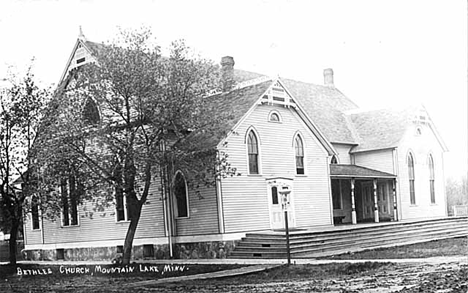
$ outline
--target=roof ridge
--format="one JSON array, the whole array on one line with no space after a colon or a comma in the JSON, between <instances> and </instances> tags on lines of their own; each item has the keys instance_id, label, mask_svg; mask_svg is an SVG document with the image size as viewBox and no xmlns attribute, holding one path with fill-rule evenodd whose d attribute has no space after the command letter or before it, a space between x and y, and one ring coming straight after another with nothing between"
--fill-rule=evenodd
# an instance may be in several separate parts
<instances>
[{"instance_id":1,"label":"roof ridge","mask_svg":"<svg viewBox=\"0 0 468 293\"><path fill-rule=\"evenodd\" d=\"M237 84L231 89L234 90L240 89L258 84L268 81L272 81L272 83L275 79L269 76L263 76L253 79L244 81Z\"/></svg>"}]
</instances>

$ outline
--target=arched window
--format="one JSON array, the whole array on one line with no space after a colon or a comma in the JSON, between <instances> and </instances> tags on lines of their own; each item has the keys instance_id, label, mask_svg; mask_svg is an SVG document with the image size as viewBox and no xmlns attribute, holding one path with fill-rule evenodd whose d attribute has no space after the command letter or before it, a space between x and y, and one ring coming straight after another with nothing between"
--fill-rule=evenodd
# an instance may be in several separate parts
<instances>
[{"instance_id":1,"label":"arched window","mask_svg":"<svg viewBox=\"0 0 468 293\"><path fill-rule=\"evenodd\" d=\"M415 179L414 162L413 155L410 153L409 152L407 161L408 165L409 186L410 196L410 202L412 205L416 204L415 193Z\"/></svg>"},{"instance_id":2,"label":"arched window","mask_svg":"<svg viewBox=\"0 0 468 293\"><path fill-rule=\"evenodd\" d=\"M271 122L281 122L281 117L279 113L273 110L269 115L269 119L267 119Z\"/></svg>"},{"instance_id":3,"label":"arched window","mask_svg":"<svg viewBox=\"0 0 468 293\"><path fill-rule=\"evenodd\" d=\"M247 144L248 152L249 170L249 174L259 174L259 170L258 155L259 155L258 140L254 132L251 130L248 135Z\"/></svg>"},{"instance_id":4,"label":"arched window","mask_svg":"<svg viewBox=\"0 0 468 293\"><path fill-rule=\"evenodd\" d=\"M184 218L189 216L188 211L188 193L187 186L185 178L182 173L183 172L178 171L175 176L174 183L174 194L175 198L176 210L175 208L177 218Z\"/></svg>"},{"instance_id":5,"label":"arched window","mask_svg":"<svg viewBox=\"0 0 468 293\"><path fill-rule=\"evenodd\" d=\"M434 163L432 155L429 155L428 160L429 172L430 196L432 205L433 203L434 205L436 201L435 198L435 180Z\"/></svg>"},{"instance_id":6,"label":"arched window","mask_svg":"<svg viewBox=\"0 0 468 293\"><path fill-rule=\"evenodd\" d=\"M304 174L304 153L303 142L300 136L298 134L295 139L295 152L296 170L296 174Z\"/></svg>"},{"instance_id":7,"label":"arched window","mask_svg":"<svg viewBox=\"0 0 468 293\"><path fill-rule=\"evenodd\" d=\"M94 125L99 123L100 121L100 116L98 108L95 101L91 98L88 98L83 109L83 114L82 112L84 122L85 124Z\"/></svg>"},{"instance_id":8,"label":"arched window","mask_svg":"<svg viewBox=\"0 0 468 293\"><path fill-rule=\"evenodd\" d=\"M338 163L337 159L335 155L333 155L331 159L331 164L338 164Z\"/></svg>"}]
</instances>

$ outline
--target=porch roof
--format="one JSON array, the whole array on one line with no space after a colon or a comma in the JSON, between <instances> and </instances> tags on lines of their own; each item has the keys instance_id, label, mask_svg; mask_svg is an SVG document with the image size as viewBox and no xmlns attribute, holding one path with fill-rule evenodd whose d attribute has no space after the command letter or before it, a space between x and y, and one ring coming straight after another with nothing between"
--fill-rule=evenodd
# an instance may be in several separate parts
<instances>
[{"instance_id":1,"label":"porch roof","mask_svg":"<svg viewBox=\"0 0 468 293\"><path fill-rule=\"evenodd\" d=\"M330 177L349 178L396 178L396 175L364 167L356 165L342 164L330 164Z\"/></svg>"}]
</instances>

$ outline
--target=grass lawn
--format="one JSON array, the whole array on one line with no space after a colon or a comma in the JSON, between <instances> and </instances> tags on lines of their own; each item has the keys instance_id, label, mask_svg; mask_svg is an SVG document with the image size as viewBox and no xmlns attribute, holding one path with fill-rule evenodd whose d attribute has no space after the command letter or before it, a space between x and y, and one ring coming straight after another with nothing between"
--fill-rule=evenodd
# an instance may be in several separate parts
<instances>
[{"instance_id":1,"label":"grass lawn","mask_svg":"<svg viewBox=\"0 0 468 293\"><path fill-rule=\"evenodd\" d=\"M374 249L361 252L350 253L326 257L321 258L323 259L349 260L356 259L392 259L415 258L441 257L445 256L468 255L468 237L462 237L458 238L453 238L421 243L403 246L399 246L387 248Z\"/></svg>"}]
</instances>

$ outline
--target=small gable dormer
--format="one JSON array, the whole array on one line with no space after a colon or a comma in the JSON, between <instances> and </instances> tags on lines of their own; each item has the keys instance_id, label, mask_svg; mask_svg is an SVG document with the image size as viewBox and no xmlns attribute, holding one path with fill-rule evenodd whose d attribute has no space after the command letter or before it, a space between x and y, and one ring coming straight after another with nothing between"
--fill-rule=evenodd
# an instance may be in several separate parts
<instances>
[{"instance_id":1,"label":"small gable dormer","mask_svg":"<svg viewBox=\"0 0 468 293\"><path fill-rule=\"evenodd\" d=\"M80 33L68 61L64 71L61 77L60 82L65 80L70 71L83 65L89 63L97 61L92 54L91 50L86 43L89 43L84 36L80 26Z\"/></svg>"},{"instance_id":2,"label":"small gable dormer","mask_svg":"<svg viewBox=\"0 0 468 293\"><path fill-rule=\"evenodd\" d=\"M275 105L281 105L285 107L296 107L296 103L288 92L284 87L279 80L276 80L270 87L263 96L261 100L261 104Z\"/></svg>"}]
</instances>

